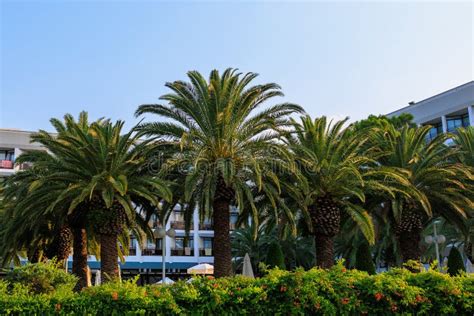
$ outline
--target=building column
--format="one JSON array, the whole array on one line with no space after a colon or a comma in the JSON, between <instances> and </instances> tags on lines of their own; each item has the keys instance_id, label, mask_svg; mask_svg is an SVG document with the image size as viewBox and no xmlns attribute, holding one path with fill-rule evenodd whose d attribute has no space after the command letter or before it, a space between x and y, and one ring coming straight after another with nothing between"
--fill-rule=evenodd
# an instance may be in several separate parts
<instances>
[{"instance_id":1,"label":"building column","mask_svg":"<svg viewBox=\"0 0 474 316\"><path fill-rule=\"evenodd\" d=\"M167 235L164 238L162 247L165 247L165 261L170 263L172 238ZM171 227L171 226L169 219L165 226L166 231L168 231ZM166 267L167 271L169 268L170 267ZM167 243L166 244L166 245L163 244Z\"/></svg>"},{"instance_id":2,"label":"building column","mask_svg":"<svg viewBox=\"0 0 474 316\"><path fill-rule=\"evenodd\" d=\"M469 107L468 105L468 111L470 126L473 126L474 128L474 105L470 105Z\"/></svg>"},{"instance_id":3,"label":"building column","mask_svg":"<svg viewBox=\"0 0 474 316\"><path fill-rule=\"evenodd\" d=\"M137 239L134 240L134 241L136 249L136 256L141 256L142 254L141 246Z\"/></svg>"},{"instance_id":4,"label":"building column","mask_svg":"<svg viewBox=\"0 0 474 316\"><path fill-rule=\"evenodd\" d=\"M194 232L193 230L194 246L193 244L194 250L194 259L198 264L199 262L199 247L200 243L199 230L199 215L197 207L194 211L193 216L193 226Z\"/></svg>"},{"instance_id":5,"label":"building column","mask_svg":"<svg viewBox=\"0 0 474 316\"><path fill-rule=\"evenodd\" d=\"M443 133L447 133L448 131L447 124L447 120L446 115L442 115L441 117L442 127Z\"/></svg>"}]
</instances>

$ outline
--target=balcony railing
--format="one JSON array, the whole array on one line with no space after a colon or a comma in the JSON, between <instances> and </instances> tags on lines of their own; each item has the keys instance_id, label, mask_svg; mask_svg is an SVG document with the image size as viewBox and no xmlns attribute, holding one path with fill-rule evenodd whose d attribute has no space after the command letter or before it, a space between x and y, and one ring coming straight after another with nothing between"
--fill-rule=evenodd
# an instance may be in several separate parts
<instances>
[{"instance_id":1,"label":"balcony railing","mask_svg":"<svg viewBox=\"0 0 474 316\"><path fill-rule=\"evenodd\" d=\"M0 160L0 168L5 169L13 169L14 164L13 161L9 160Z\"/></svg>"},{"instance_id":2,"label":"balcony railing","mask_svg":"<svg viewBox=\"0 0 474 316\"><path fill-rule=\"evenodd\" d=\"M211 223L200 223L199 225L199 229L202 230L213 230L213 224ZM229 225L229 229L231 230L235 230L236 228L236 224L234 223L230 223Z\"/></svg>"},{"instance_id":3,"label":"balcony railing","mask_svg":"<svg viewBox=\"0 0 474 316\"><path fill-rule=\"evenodd\" d=\"M190 247L185 247L187 248L175 248L171 249L171 255L174 256L194 256L194 249Z\"/></svg>"},{"instance_id":4,"label":"balcony railing","mask_svg":"<svg viewBox=\"0 0 474 316\"><path fill-rule=\"evenodd\" d=\"M199 255L202 256L213 256L213 249L211 248L202 248L200 249L199 250Z\"/></svg>"},{"instance_id":5,"label":"balcony railing","mask_svg":"<svg viewBox=\"0 0 474 316\"><path fill-rule=\"evenodd\" d=\"M183 221L172 221L171 223L171 227L175 228L173 229L177 229L184 230L185 228L185 222ZM193 224L191 221L190 226L190 230L193 230Z\"/></svg>"},{"instance_id":6,"label":"balcony railing","mask_svg":"<svg viewBox=\"0 0 474 316\"><path fill-rule=\"evenodd\" d=\"M205 222L204 223L200 223L199 225L199 229L202 230L213 230L213 223Z\"/></svg>"},{"instance_id":7,"label":"balcony railing","mask_svg":"<svg viewBox=\"0 0 474 316\"><path fill-rule=\"evenodd\" d=\"M146 248L142 250L142 256L162 256L162 249L158 248Z\"/></svg>"}]
</instances>

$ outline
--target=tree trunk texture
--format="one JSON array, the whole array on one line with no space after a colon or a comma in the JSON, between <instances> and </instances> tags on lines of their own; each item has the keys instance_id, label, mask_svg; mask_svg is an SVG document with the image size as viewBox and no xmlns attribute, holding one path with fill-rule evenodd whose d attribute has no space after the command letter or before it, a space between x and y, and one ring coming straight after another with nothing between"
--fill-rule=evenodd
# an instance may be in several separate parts
<instances>
[{"instance_id":1,"label":"tree trunk texture","mask_svg":"<svg viewBox=\"0 0 474 316\"><path fill-rule=\"evenodd\" d=\"M117 241L117 234L100 234L101 269L101 273L104 277L104 281L110 281L118 278L118 264L117 260L118 256Z\"/></svg>"},{"instance_id":2,"label":"tree trunk texture","mask_svg":"<svg viewBox=\"0 0 474 316\"><path fill-rule=\"evenodd\" d=\"M404 231L399 234L398 239L400 250L402 256L403 262L407 262L409 260L414 260L419 261L421 258L420 239L421 235L421 231L417 231L411 230L413 231Z\"/></svg>"},{"instance_id":3,"label":"tree trunk texture","mask_svg":"<svg viewBox=\"0 0 474 316\"><path fill-rule=\"evenodd\" d=\"M83 227L74 227L73 230L73 257L72 270L73 274L77 276L79 280L75 288L76 291L80 291L82 288L90 286L90 277L88 273L88 269L87 258L88 254L87 249L87 238L86 229Z\"/></svg>"},{"instance_id":4,"label":"tree trunk texture","mask_svg":"<svg viewBox=\"0 0 474 316\"><path fill-rule=\"evenodd\" d=\"M321 234L315 234L316 257L316 263L318 267L322 268L327 269L332 267L334 263L334 246L333 237L328 236Z\"/></svg>"},{"instance_id":5,"label":"tree trunk texture","mask_svg":"<svg viewBox=\"0 0 474 316\"><path fill-rule=\"evenodd\" d=\"M326 269L332 267L334 264L334 237L340 232L341 212L340 207L331 196L327 195L317 198L314 204L310 205L308 209L311 220L313 231L312 233L315 239L316 257L316 265Z\"/></svg>"},{"instance_id":6,"label":"tree trunk texture","mask_svg":"<svg viewBox=\"0 0 474 316\"><path fill-rule=\"evenodd\" d=\"M219 199L213 201L213 214L214 236L215 241L213 246L214 252L214 276L219 277L232 276L232 257L231 252L230 229L230 201L225 199Z\"/></svg>"},{"instance_id":7,"label":"tree trunk texture","mask_svg":"<svg viewBox=\"0 0 474 316\"><path fill-rule=\"evenodd\" d=\"M402 212L401 218L396 228L396 233L403 262L410 260L420 261L422 252L420 246L421 233L423 229L423 216L422 211L419 211L416 207L409 203L406 203Z\"/></svg>"},{"instance_id":8,"label":"tree trunk texture","mask_svg":"<svg viewBox=\"0 0 474 316\"><path fill-rule=\"evenodd\" d=\"M56 233L53 242L49 245L46 254L48 258L56 258L58 266L63 267L67 264L67 260L69 256L71 251L72 241L72 231L68 225L63 225Z\"/></svg>"}]
</instances>

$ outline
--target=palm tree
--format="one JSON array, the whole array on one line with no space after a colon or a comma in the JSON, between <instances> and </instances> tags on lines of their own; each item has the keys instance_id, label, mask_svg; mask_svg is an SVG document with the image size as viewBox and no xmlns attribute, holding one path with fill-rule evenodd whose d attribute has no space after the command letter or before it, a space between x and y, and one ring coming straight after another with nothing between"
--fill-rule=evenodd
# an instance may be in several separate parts
<instances>
[{"instance_id":1,"label":"palm tree","mask_svg":"<svg viewBox=\"0 0 474 316\"><path fill-rule=\"evenodd\" d=\"M278 188L278 178L274 176L273 168L284 163L278 158L285 154L285 149L273 140L279 135L274 131L287 125L287 116L295 112L303 112L299 106L286 103L270 107L256 114L256 108L261 108L265 101L277 96L283 96L279 86L273 83L248 86L258 75L251 72L243 75L232 69L226 69L221 76L217 70L212 71L208 81L197 71L187 72L190 82L178 81L165 84L172 92L161 97L168 105L152 104L141 105L136 112L136 116L148 113L168 118L172 121L144 123L138 127L142 134L175 146L176 154L166 162L164 169L185 178L183 201L196 201L202 217L212 216L215 236L215 275L218 277L232 275L231 250L229 231L230 204L243 205L245 200L252 200L252 194L249 188L250 183L257 185L259 190L274 195L268 183L261 180L265 177L270 178ZM253 217L257 217L257 210L251 201Z\"/></svg>"},{"instance_id":2,"label":"palm tree","mask_svg":"<svg viewBox=\"0 0 474 316\"><path fill-rule=\"evenodd\" d=\"M17 255L24 251L32 261L36 261L42 258L56 258L60 266L65 264L70 253L72 236L71 231L67 223L60 218L54 218L51 216L40 216L38 211L32 210L27 207L20 207L23 200L28 198L29 190L40 179L44 176L44 170L34 167L27 170L19 172L7 178L4 182L0 193L2 214L0 222L0 235L3 240L0 244L0 255L4 260L1 265L9 265L12 260L16 262ZM54 195L48 195L46 200L41 200L42 205L38 210L45 210L54 200ZM38 201L35 206L40 206Z\"/></svg>"},{"instance_id":3,"label":"palm tree","mask_svg":"<svg viewBox=\"0 0 474 316\"><path fill-rule=\"evenodd\" d=\"M361 204L365 202L366 194L380 191L390 193L390 181L400 181L404 180L392 171L376 165L364 145L367 139L366 134L360 131L355 131L352 127L344 128L347 119L328 124L326 116L312 120L309 116L301 117L301 123L293 122L294 131L288 134L286 140L291 149L303 175L306 183L300 185L305 195L304 208L308 225L315 239L317 265L324 268L332 267L334 260L334 238L340 231L341 216L343 212L360 227L363 234L370 243L374 243L374 227L370 216Z\"/></svg>"},{"instance_id":4,"label":"palm tree","mask_svg":"<svg viewBox=\"0 0 474 316\"><path fill-rule=\"evenodd\" d=\"M458 153L458 161L466 166L470 171L471 175L474 175L474 127L470 126L465 128L459 128L454 136L454 143L459 150ZM471 261L474 261L474 208L468 211L469 218L464 221L464 234L465 244L464 246L465 252ZM471 189L467 191L471 200L474 200L474 181L472 176L468 182Z\"/></svg>"},{"instance_id":5,"label":"palm tree","mask_svg":"<svg viewBox=\"0 0 474 316\"><path fill-rule=\"evenodd\" d=\"M402 189L407 195L399 196L387 204L391 206L388 214L395 229L400 251L404 261L411 260L419 260L421 256L420 244L421 234L425 221L434 214L442 216L452 222L462 225L467 209L472 208L473 203L466 193L470 190L466 181L470 176L468 169L461 164L455 162L457 150L444 144L452 136L447 134L440 135L428 143L425 139L430 127L411 128L407 125L398 130L391 124L372 132L372 142L378 151L379 158L378 162L387 167L396 168L401 174L405 174L410 184Z\"/></svg>"},{"instance_id":6,"label":"palm tree","mask_svg":"<svg viewBox=\"0 0 474 316\"><path fill-rule=\"evenodd\" d=\"M138 143L138 136L131 131L122 135L123 122L119 121L114 124L107 120L99 120L92 123L88 122L86 113L82 112L77 123L71 115L66 115L63 123L58 120L51 121L58 133L56 138L43 130L31 136L32 140L44 146L49 152L28 152L19 157L19 162L29 161L48 170L48 174L37 182L28 199L22 203L29 203L30 207L34 207L33 197L47 196L53 194L55 200L44 212L45 214L54 213L60 205L66 206L66 212L61 215L67 218L74 231L74 261L79 261L78 270L87 266L87 229L100 238L101 271L110 278L116 278L118 271L117 259L118 255L117 237L136 220L135 201L143 199L158 207L159 200L158 196L170 199L170 193L165 183L161 179L142 171L147 169L145 157L147 141ZM55 191L48 191L55 186Z\"/></svg>"}]
</instances>

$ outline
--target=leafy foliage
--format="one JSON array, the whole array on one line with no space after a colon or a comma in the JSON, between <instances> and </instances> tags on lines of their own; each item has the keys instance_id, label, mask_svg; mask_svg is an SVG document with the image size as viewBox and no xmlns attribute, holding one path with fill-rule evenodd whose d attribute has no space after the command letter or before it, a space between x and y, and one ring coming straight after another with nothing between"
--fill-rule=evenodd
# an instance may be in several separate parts
<instances>
[{"instance_id":1,"label":"leafy foliage","mask_svg":"<svg viewBox=\"0 0 474 316\"><path fill-rule=\"evenodd\" d=\"M274 242L270 244L267 255L266 263L269 267L273 268L276 267L281 269L285 269L285 265L284 256L280 245L278 242Z\"/></svg>"},{"instance_id":2,"label":"leafy foliage","mask_svg":"<svg viewBox=\"0 0 474 316\"><path fill-rule=\"evenodd\" d=\"M462 257L459 251L456 247L453 247L450 252L448 258L448 268L447 272L451 275L457 275L463 272L465 272L465 269Z\"/></svg>"},{"instance_id":3,"label":"leafy foliage","mask_svg":"<svg viewBox=\"0 0 474 316\"><path fill-rule=\"evenodd\" d=\"M403 269L394 269L389 272L370 276L364 272L353 270L346 270L340 263L329 270L315 269L306 272L301 270L290 272L277 269L271 270L262 278L252 279L241 276L216 279L203 277L197 278L190 283L180 281L170 286L136 286L133 281L121 283L111 283L86 289L76 294L64 293L34 294L27 288L19 286L11 288L8 283L0 281L0 311L1 315L26 314L89 315L147 315L151 314L170 315L227 315L231 314L248 315L431 315L471 315L474 311L474 278L465 275L453 277L433 271L422 272L415 274Z\"/></svg>"},{"instance_id":4,"label":"leafy foliage","mask_svg":"<svg viewBox=\"0 0 474 316\"><path fill-rule=\"evenodd\" d=\"M368 243L364 242L365 243L361 243L357 251L356 256L356 261L355 268L361 271L366 271L368 274L373 275L377 272L376 271L371 252Z\"/></svg>"},{"instance_id":5,"label":"leafy foliage","mask_svg":"<svg viewBox=\"0 0 474 316\"><path fill-rule=\"evenodd\" d=\"M54 261L50 261L47 263L42 263L28 264L15 268L7 273L6 280L12 285L16 286L21 285L29 288L33 294L49 294L53 293L58 289L65 291L72 291L77 282L77 278L64 270L58 268Z\"/></svg>"}]
</instances>

